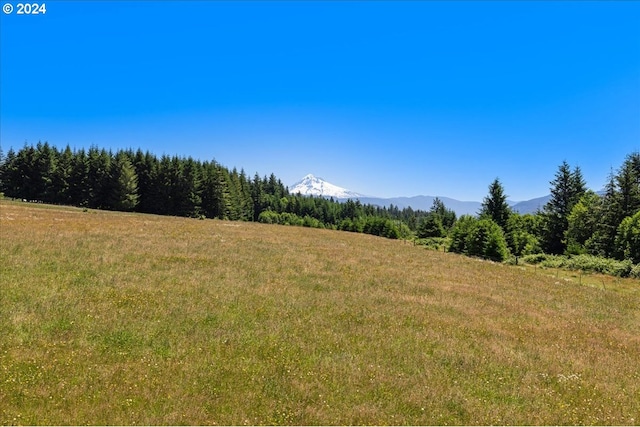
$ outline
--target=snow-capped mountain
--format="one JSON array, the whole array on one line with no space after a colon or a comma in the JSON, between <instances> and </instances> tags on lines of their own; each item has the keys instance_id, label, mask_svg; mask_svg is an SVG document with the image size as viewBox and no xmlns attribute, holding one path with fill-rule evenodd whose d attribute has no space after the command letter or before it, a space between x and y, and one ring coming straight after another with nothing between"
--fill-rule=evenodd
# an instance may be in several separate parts
<instances>
[{"instance_id":1,"label":"snow-capped mountain","mask_svg":"<svg viewBox=\"0 0 640 427\"><path fill-rule=\"evenodd\" d=\"M300 181L294 184L288 189L291 194L313 195L316 196L331 197L340 199L355 198L363 197L363 195L332 184L323 179L310 174L308 174Z\"/></svg>"},{"instance_id":2,"label":"snow-capped mountain","mask_svg":"<svg viewBox=\"0 0 640 427\"><path fill-rule=\"evenodd\" d=\"M363 204L369 204L374 206L387 207L392 204L399 209L410 207L415 210L421 210L428 211L432 206L435 196L423 196L384 198L363 195L332 184L320 178L309 174L289 188L290 194L297 194L330 197L340 201L348 199L358 200ZM442 196L438 196L448 209L452 209L458 216L466 214L477 215L481 207L481 202L475 201L462 201ZM551 195L524 201L508 201L512 209L520 214L533 213L542 208L551 197ZM603 195L605 191L599 191L598 194Z\"/></svg>"}]
</instances>

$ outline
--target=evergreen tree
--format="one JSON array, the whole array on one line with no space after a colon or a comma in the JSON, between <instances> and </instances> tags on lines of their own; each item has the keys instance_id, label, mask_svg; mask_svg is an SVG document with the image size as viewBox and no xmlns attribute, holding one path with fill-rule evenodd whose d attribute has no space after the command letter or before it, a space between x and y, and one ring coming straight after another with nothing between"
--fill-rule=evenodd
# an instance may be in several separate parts
<instances>
[{"instance_id":1,"label":"evergreen tree","mask_svg":"<svg viewBox=\"0 0 640 427\"><path fill-rule=\"evenodd\" d=\"M624 162L615 178L617 186L617 192L616 203L620 218L625 218L633 215L640 210L640 153L636 152L631 154L626 157Z\"/></svg>"},{"instance_id":2,"label":"evergreen tree","mask_svg":"<svg viewBox=\"0 0 640 427\"><path fill-rule=\"evenodd\" d=\"M0 192L2 192L9 197L24 197L21 192L22 188L22 177L19 165L18 156L12 148L10 148L7 153L0 167Z\"/></svg>"},{"instance_id":3,"label":"evergreen tree","mask_svg":"<svg viewBox=\"0 0 640 427\"><path fill-rule=\"evenodd\" d=\"M429 214L421 218L421 220L417 230L417 235L419 238L444 237L446 233L442 223L441 217L434 213L429 213Z\"/></svg>"},{"instance_id":4,"label":"evergreen tree","mask_svg":"<svg viewBox=\"0 0 640 427\"><path fill-rule=\"evenodd\" d=\"M545 226L543 239L545 252L556 254L560 254L564 252L566 248L565 234L568 227L568 217L573 207L586 190L585 183L579 168L577 166L572 173L568 163L565 160L559 168L554 180L550 182L551 186L551 198L544 208L545 220Z\"/></svg>"},{"instance_id":5,"label":"evergreen tree","mask_svg":"<svg viewBox=\"0 0 640 427\"><path fill-rule=\"evenodd\" d=\"M479 220L470 215L462 215L456 222L452 228L450 233L451 241L448 249L450 252L463 253L467 253L467 237L471 232Z\"/></svg>"},{"instance_id":6,"label":"evergreen tree","mask_svg":"<svg viewBox=\"0 0 640 427\"><path fill-rule=\"evenodd\" d=\"M622 219L618 206L615 179L613 172L611 172L605 188L605 193L602 199L600 213L594 218L596 225L593 235L584 243L589 253L604 257L608 257L613 256L615 249L615 238L618 226Z\"/></svg>"},{"instance_id":7,"label":"evergreen tree","mask_svg":"<svg viewBox=\"0 0 640 427\"><path fill-rule=\"evenodd\" d=\"M46 142L44 143L38 142L35 149L32 153L33 154L30 173L30 199L48 202L53 202L55 199L55 191L52 184L52 179L56 166L56 151Z\"/></svg>"},{"instance_id":8,"label":"evergreen tree","mask_svg":"<svg viewBox=\"0 0 640 427\"><path fill-rule=\"evenodd\" d=\"M87 179L88 203L90 208L107 208L109 204L110 193L112 189L110 173L111 156L106 150L95 147L90 147L88 154L88 172Z\"/></svg>"},{"instance_id":9,"label":"evergreen tree","mask_svg":"<svg viewBox=\"0 0 640 427\"><path fill-rule=\"evenodd\" d=\"M447 208L443 202L437 196L433 201L429 213L434 214L438 217L445 231L449 231L454 224L456 220L456 215L454 211Z\"/></svg>"},{"instance_id":10,"label":"evergreen tree","mask_svg":"<svg viewBox=\"0 0 640 427\"><path fill-rule=\"evenodd\" d=\"M504 188L497 177L489 186L489 194L484 198L481 209L479 213L479 217L487 217L491 219L501 227L506 232L509 217L511 213L511 209L506 201L507 197L504 193Z\"/></svg>"},{"instance_id":11,"label":"evergreen tree","mask_svg":"<svg viewBox=\"0 0 640 427\"><path fill-rule=\"evenodd\" d=\"M34 146L26 146L19 151L16 160L16 176L18 179L15 183L16 194L20 197L29 200L37 200L43 193L39 170L37 166L37 154Z\"/></svg>"},{"instance_id":12,"label":"evergreen tree","mask_svg":"<svg viewBox=\"0 0 640 427\"><path fill-rule=\"evenodd\" d=\"M239 192L240 214L240 219L246 221L252 221L254 216L253 208L254 209L252 197L251 193L251 189L249 181L245 173L244 169L241 169L239 177Z\"/></svg>"},{"instance_id":13,"label":"evergreen tree","mask_svg":"<svg viewBox=\"0 0 640 427\"><path fill-rule=\"evenodd\" d=\"M264 190L262 182L257 172L254 176L252 183L250 187L251 196L253 207L253 220L258 221L259 214L264 210L265 205L265 201Z\"/></svg>"},{"instance_id":14,"label":"evergreen tree","mask_svg":"<svg viewBox=\"0 0 640 427\"><path fill-rule=\"evenodd\" d=\"M203 212L207 217L211 218L228 219L232 208L231 203L228 185L228 171L217 163L213 162L205 165L204 170L204 175L202 195L202 202Z\"/></svg>"},{"instance_id":15,"label":"evergreen tree","mask_svg":"<svg viewBox=\"0 0 640 427\"><path fill-rule=\"evenodd\" d=\"M148 213L155 213L156 201L153 199L154 185L155 187L154 178L157 172L157 158L148 152L144 153L139 148L133 157L133 163L138 181L138 203L136 209L138 211Z\"/></svg>"},{"instance_id":16,"label":"evergreen tree","mask_svg":"<svg viewBox=\"0 0 640 427\"><path fill-rule=\"evenodd\" d=\"M56 162L57 166L52 176L52 181L51 183L53 188L55 203L72 204L70 193L70 183L72 172L72 166L74 155L69 146L67 145L64 151L59 154Z\"/></svg>"},{"instance_id":17,"label":"evergreen tree","mask_svg":"<svg viewBox=\"0 0 640 427\"><path fill-rule=\"evenodd\" d=\"M69 188L68 192L70 204L84 207L89 205L89 193L88 176L89 170L87 153L82 149L74 153L71 163L70 169Z\"/></svg>"},{"instance_id":18,"label":"evergreen tree","mask_svg":"<svg viewBox=\"0 0 640 427\"><path fill-rule=\"evenodd\" d=\"M200 215L201 201L201 177L200 166L192 158L182 159L175 157L172 160L172 184L171 199L173 203L174 214L179 216L196 217Z\"/></svg>"},{"instance_id":19,"label":"evergreen tree","mask_svg":"<svg viewBox=\"0 0 640 427\"><path fill-rule=\"evenodd\" d=\"M109 204L112 209L123 211L131 211L135 209L138 203L139 198L138 191L138 179L136 171L129 158L124 152L119 152L111 165L111 175L113 182L111 185L112 190L110 196Z\"/></svg>"}]
</instances>

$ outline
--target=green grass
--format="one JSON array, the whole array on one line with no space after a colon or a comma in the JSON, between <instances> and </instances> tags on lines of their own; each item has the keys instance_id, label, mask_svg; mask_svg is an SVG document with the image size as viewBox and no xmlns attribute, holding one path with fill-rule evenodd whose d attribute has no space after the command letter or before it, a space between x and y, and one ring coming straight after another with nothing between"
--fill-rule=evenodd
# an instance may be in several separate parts
<instances>
[{"instance_id":1,"label":"green grass","mask_svg":"<svg viewBox=\"0 0 640 427\"><path fill-rule=\"evenodd\" d=\"M604 286L588 286L571 277L558 277L555 271L496 264L362 234L306 228L93 211L0 201L0 424L459 424L639 424L640 416L640 282L629 279L602 278Z\"/></svg>"}]
</instances>

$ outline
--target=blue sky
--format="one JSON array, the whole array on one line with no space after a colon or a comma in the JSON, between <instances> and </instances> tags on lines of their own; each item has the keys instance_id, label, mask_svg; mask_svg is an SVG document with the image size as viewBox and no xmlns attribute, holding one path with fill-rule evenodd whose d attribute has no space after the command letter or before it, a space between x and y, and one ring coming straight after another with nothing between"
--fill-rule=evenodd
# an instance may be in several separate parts
<instances>
[{"instance_id":1,"label":"blue sky","mask_svg":"<svg viewBox=\"0 0 640 427\"><path fill-rule=\"evenodd\" d=\"M9 0L15 11L0 16L0 132L2 151L45 140L58 147L142 148L156 154L190 156L263 175L273 173L289 186L309 172L357 192L383 197L422 195L440 195L465 200L482 200L492 179L499 177L512 201L545 195L562 160L581 167L589 186L600 190L612 168L618 168L627 154L640 149L640 2L508 2L480 2L286 1L280 2L46 1L46 14L37 16L16 15L17 1Z\"/></svg>"}]
</instances>

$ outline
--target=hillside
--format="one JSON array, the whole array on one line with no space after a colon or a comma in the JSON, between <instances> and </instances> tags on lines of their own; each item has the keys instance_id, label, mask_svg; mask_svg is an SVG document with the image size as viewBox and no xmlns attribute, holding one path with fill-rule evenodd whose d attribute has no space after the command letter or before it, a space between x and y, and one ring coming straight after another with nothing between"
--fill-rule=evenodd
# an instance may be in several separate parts
<instances>
[{"instance_id":1,"label":"hillside","mask_svg":"<svg viewBox=\"0 0 640 427\"><path fill-rule=\"evenodd\" d=\"M0 201L0 424L225 424L327 424L429 425L442 424L638 424L640 396L640 284L636 281L593 276L583 279L556 277L560 272L512 267L429 250L398 241L347 232L261 224L122 213Z\"/></svg>"}]
</instances>

